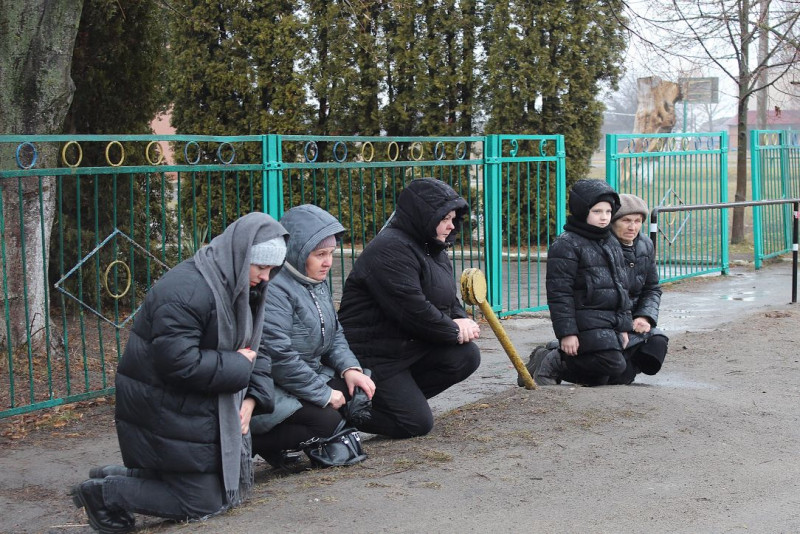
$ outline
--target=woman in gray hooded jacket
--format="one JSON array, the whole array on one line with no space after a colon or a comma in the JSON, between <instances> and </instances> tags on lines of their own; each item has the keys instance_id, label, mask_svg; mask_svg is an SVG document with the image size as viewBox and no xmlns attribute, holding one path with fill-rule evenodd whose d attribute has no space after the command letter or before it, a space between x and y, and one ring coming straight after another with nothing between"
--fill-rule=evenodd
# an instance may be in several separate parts
<instances>
[{"instance_id":1,"label":"woman in gray hooded jacket","mask_svg":"<svg viewBox=\"0 0 800 534\"><path fill-rule=\"evenodd\" d=\"M302 442L314 437L324 438L333 435L342 419L339 409L351 398L355 387L360 387L371 398L375 388L373 381L367 376L349 347L338 320L329 286L326 282L336 244L336 239L346 230L334 216L317 206L306 204L289 209L280 220L289 233L286 260L283 271L271 281L259 353L271 358L275 392L275 406L273 412L256 414L252 417L253 451L274 465L281 464L281 451L297 449Z\"/></svg>"}]
</instances>

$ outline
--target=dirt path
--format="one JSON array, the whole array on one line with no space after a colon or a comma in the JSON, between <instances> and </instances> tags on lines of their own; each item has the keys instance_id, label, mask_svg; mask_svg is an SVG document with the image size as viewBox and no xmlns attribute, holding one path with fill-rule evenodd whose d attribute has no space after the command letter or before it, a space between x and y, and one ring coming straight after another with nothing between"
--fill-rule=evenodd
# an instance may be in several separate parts
<instances>
[{"instance_id":1,"label":"dirt path","mask_svg":"<svg viewBox=\"0 0 800 534\"><path fill-rule=\"evenodd\" d=\"M800 350L800 310L794 305L781 305L759 310L709 331L674 335L667 364L655 383L590 389L564 385L531 391L506 386L497 393L439 416L430 436L406 441L370 440L365 445L370 458L359 466L281 476L258 464L256 493L245 507L203 523L175 525L144 518L142 532L320 532L326 530L388 532L503 532L520 531L561 532L794 532L800 530ZM90 533L82 514L71 507L65 492L91 464L118 459L110 405L99 404L41 427L21 439L3 439L0 466L2 475L0 532Z\"/></svg>"}]
</instances>

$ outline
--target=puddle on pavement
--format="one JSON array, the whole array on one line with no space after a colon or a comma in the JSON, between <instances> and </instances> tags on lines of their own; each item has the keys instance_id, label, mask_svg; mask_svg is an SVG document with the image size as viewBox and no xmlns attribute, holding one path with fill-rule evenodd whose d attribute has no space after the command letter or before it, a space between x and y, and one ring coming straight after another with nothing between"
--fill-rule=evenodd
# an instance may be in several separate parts
<instances>
[{"instance_id":1,"label":"puddle on pavement","mask_svg":"<svg viewBox=\"0 0 800 534\"><path fill-rule=\"evenodd\" d=\"M709 390L718 389L718 386L705 382L696 381L676 373L662 373L656 375L650 376L642 374L637 375L635 383L639 383L656 386L676 388L677 389L700 389Z\"/></svg>"},{"instance_id":2,"label":"puddle on pavement","mask_svg":"<svg viewBox=\"0 0 800 534\"><path fill-rule=\"evenodd\" d=\"M746 302L755 301L756 298L760 296L764 296L763 292L760 293L755 291L747 291L737 294L728 295L724 294L719 297L724 300L735 301L744 301Z\"/></svg>"}]
</instances>

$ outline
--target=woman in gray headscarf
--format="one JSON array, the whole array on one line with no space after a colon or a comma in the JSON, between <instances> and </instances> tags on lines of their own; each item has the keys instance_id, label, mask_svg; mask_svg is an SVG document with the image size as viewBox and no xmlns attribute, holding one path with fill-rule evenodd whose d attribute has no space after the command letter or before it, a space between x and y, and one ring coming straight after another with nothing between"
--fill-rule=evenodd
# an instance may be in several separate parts
<instances>
[{"instance_id":1,"label":"woman in gray headscarf","mask_svg":"<svg viewBox=\"0 0 800 534\"><path fill-rule=\"evenodd\" d=\"M343 419L339 411L351 397L355 387L361 387L370 399L375 389L373 381L363 371L356 357L350 349L338 320L327 279L332 263L337 238L346 230L333 215L315 205L305 204L289 209L279 221L290 233L285 266L271 283L259 353L271 358L275 388L275 409L270 413L254 415L252 421L253 451L275 466L284 464L283 451L297 449L301 443L312 438L327 438L334 433Z\"/></svg>"},{"instance_id":2,"label":"woman in gray headscarf","mask_svg":"<svg viewBox=\"0 0 800 534\"><path fill-rule=\"evenodd\" d=\"M134 513L183 520L201 518L237 505L245 496L252 482L249 424L254 407L272 411L274 393L269 359L256 355L261 336L267 282L285 260L287 232L275 219L263 213L250 213L233 222L207 246L163 275L150 291L137 315L116 375L116 425L124 466L106 466L90 470L90 479L73 488L74 504L85 509L91 526L102 532L126 532L134 528Z\"/></svg>"}]
</instances>

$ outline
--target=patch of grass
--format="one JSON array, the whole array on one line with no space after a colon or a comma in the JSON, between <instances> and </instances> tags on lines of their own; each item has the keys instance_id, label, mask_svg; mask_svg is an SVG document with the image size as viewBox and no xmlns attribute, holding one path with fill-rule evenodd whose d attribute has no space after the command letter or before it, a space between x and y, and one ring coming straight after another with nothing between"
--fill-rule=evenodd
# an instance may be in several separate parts
<instances>
[{"instance_id":1,"label":"patch of grass","mask_svg":"<svg viewBox=\"0 0 800 534\"><path fill-rule=\"evenodd\" d=\"M434 462L450 462L454 459L451 454L445 452L433 450L429 450L427 451L423 451L422 454L425 459Z\"/></svg>"},{"instance_id":2,"label":"patch of grass","mask_svg":"<svg viewBox=\"0 0 800 534\"><path fill-rule=\"evenodd\" d=\"M405 457L401 457L393 460L394 467L398 468L409 469L417 463Z\"/></svg>"}]
</instances>

